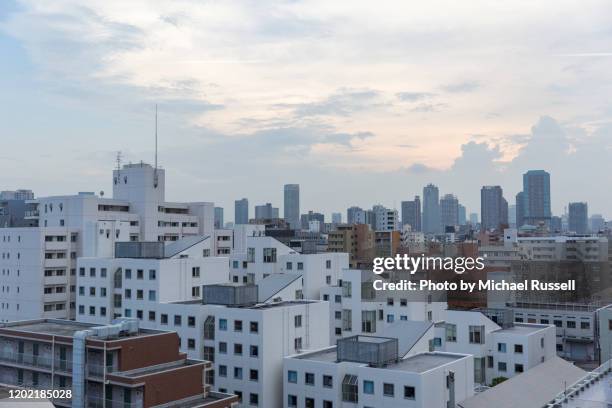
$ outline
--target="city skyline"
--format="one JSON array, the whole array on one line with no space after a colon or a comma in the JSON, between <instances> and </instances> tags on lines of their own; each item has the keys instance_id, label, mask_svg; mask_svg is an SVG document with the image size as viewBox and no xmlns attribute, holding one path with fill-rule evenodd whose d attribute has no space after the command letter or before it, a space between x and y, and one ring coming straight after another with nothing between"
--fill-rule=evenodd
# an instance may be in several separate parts
<instances>
[{"instance_id":1,"label":"city skyline","mask_svg":"<svg viewBox=\"0 0 612 408\"><path fill-rule=\"evenodd\" d=\"M265 16L246 5L220 5L214 11L194 3L176 4L161 1L149 6L108 2L85 5L68 0L45 6L28 0L1 2L0 9L0 51L7 56L0 72L4 110L0 114L8 143L0 167L0 184L9 189L30 188L41 195L110 189L105 170L112 165L117 151L122 150L126 162L153 162L154 104L159 104L160 162L176 182L168 192L179 199L206 199L228 210L239 196L249 197L252 203L271 202L282 205L282 185L290 181L302 186L302 208L330 213L355 205L366 207L377 202L397 208L429 182L439 185L440 195L454 193L471 213L479 207L479 189L484 185L500 185L511 198L521 189L520 176L529 169L544 169L551 173L552 211L558 215L569 202L587 201L591 213L612 217L608 205L612 192L583 181L610 172L610 113L607 100L611 61L605 29L609 24L605 3L521 5L509 11L501 5L480 4L477 11L490 19L474 18L472 10L449 3L398 7L394 13L367 4L341 9L318 2L278 3ZM447 17L435 11L446 7L454 23L449 29ZM254 168L264 183L252 181ZM66 164L58 167L56 158L62 157ZM248 24L236 24L246 14Z\"/></svg>"}]
</instances>

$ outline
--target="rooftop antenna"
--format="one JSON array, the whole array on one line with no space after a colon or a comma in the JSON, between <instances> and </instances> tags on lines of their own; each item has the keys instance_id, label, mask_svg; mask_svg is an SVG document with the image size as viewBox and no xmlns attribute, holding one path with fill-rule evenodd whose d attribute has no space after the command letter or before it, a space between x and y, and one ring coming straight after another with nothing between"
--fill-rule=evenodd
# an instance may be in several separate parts
<instances>
[{"instance_id":1,"label":"rooftop antenna","mask_svg":"<svg viewBox=\"0 0 612 408\"><path fill-rule=\"evenodd\" d=\"M155 108L155 147L154 180L154 188L157 188L158 184L158 130L158 107L156 103Z\"/></svg>"},{"instance_id":2,"label":"rooftop antenna","mask_svg":"<svg viewBox=\"0 0 612 408\"><path fill-rule=\"evenodd\" d=\"M122 155L121 151L117 151L116 157L115 161L116 159L117 179L115 180L115 184L117 184L117 180L120 176L121 165Z\"/></svg>"}]
</instances>

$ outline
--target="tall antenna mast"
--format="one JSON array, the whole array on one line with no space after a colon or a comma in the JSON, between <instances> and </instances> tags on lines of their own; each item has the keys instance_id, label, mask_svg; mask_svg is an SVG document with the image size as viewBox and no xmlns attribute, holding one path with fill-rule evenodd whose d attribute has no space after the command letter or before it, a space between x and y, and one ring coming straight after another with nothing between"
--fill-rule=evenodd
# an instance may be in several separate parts
<instances>
[{"instance_id":1,"label":"tall antenna mast","mask_svg":"<svg viewBox=\"0 0 612 408\"><path fill-rule=\"evenodd\" d=\"M154 176L154 181L153 179L154 188L158 188L158 107L156 103L155 108L155 155Z\"/></svg>"}]
</instances>

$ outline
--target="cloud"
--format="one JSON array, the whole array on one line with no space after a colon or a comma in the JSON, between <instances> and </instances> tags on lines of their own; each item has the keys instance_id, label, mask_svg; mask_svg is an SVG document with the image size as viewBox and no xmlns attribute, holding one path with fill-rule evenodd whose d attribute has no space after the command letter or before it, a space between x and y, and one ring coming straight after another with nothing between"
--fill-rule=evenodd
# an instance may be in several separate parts
<instances>
[{"instance_id":1,"label":"cloud","mask_svg":"<svg viewBox=\"0 0 612 408\"><path fill-rule=\"evenodd\" d=\"M441 87L442 90L449 93L467 93L476 91L480 87L480 83L476 81L464 81L466 82L461 82L449 84Z\"/></svg>"},{"instance_id":2,"label":"cloud","mask_svg":"<svg viewBox=\"0 0 612 408\"><path fill-rule=\"evenodd\" d=\"M290 105L283 105L293 108L295 115L299 117L322 116L328 115L347 116L366 110L371 110L385 105L381 100L382 95L380 91L369 89L351 89L343 88L322 100L315 102Z\"/></svg>"},{"instance_id":3,"label":"cloud","mask_svg":"<svg viewBox=\"0 0 612 408\"><path fill-rule=\"evenodd\" d=\"M433 97L436 94L425 92L400 92L396 94L397 98L405 102L414 102Z\"/></svg>"}]
</instances>

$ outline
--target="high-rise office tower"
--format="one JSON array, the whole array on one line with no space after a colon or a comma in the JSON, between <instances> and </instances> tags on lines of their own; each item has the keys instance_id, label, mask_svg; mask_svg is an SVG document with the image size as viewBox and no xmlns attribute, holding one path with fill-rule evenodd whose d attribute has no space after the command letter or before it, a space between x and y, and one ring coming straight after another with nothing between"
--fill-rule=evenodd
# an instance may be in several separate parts
<instances>
[{"instance_id":1,"label":"high-rise office tower","mask_svg":"<svg viewBox=\"0 0 612 408\"><path fill-rule=\"evenodd\" d=\"M444 231L447 226L454 226L458 225L459 215L459 203L457 197L452 194L445 194L440 200L440 214L441 226Z\"/></svg>"},{"instance_id":2,"label":"high-rise office tower","mask_svg":"<svg viewBox=\"0 0 612 408\"><path fill-rule=\"evenodd\" d=\"M508 223L511 228L516 228L516 205L514 204L508 206Z\"/></svg>"},{"instance_id":3,"label":"high-rise office tower","mask_svg":"<svg viewBox=\"0 0 612 408\"><path fill-rule=\"evenodd\" d=\"M593 214L590 218L590 231L593 233L597 233L605 228L605 220L601 214Z\"/></svg>"},{"instance_id":4,"label":"high-rise office tower","mask_svg":"<svg viewBox=\"0 0 612 408\"><path fill-rule=\"evenodd\" d=\"M479 222L478 214L476 213L470 213L469 219L470 223L474 228Z\"/></svg>"},{"instance_id":5,"label":"high-rise office tower","mask_svg":"<svg viewBox=\"0 0 612 408\"><path fill-rule=\"evenodd\" d=\"M500 230L503 226L508 224L508 204L503 195L503 189L499 186L483 186L481 189L481 230L489 230L493 229Z\"/></svg>"},{"instance_id":6,"label":"high-rise office tower","mask_svg":"<svg viewBox=\"0 0 612 408\"><path fill-rule=\"evenodd\" d=\"M279 214L277 209L279 208L273 207L271 203L267 203L263 205L259 205L255 206L255 219L260 220L269 220L278 218Z\"/></svg>"},{"instance_id":7,"label":"high-rise office tower","mask_svg":"<svg viewBox=\"0 0 612 408\"><path fill-rule=\"evenodd\" d=\"M561 217L557 216L552 216L551 218L549 230L554 233L559 233L563 231L563 221Z\"/></svg>"},{"instance_id":8,"label":"high-rise office tower","mask_svg":"<svg viewBox=\"0 0 612 408\"><path fill-rule=\"evenodd\" d=\"M221 207L215 207L214 210L214 224L216 229L222 229L224 226L224 209Z\"/></svg>"},{"instance_id":9,"label":"high-rise office tower","mask_svg":"<svg viewBox=\"0 0 612 408\"><path fill-rule=\"evenodd\" d=\"M422 231L421 220L421 203L420 198L418 195L411 201L402 201L401 205L402 217L402 225L410 225L413 231Z\"/></svg>"},{"instance_id":10,"label":"high-rise office tower","mask_svg":"<svg viewBox=\"0 0 612 408\"><path fill-rule=\"evenodd\" d=\"M516 227L519 228L525 224L525 209L524 194L523 192L519 192L516 196L515 200L516 204Z\"/></svg>"},{"instance_id":11,"label":"high-rise office tower","mask_svg":"<svg viewBox=\"0 0 612 408\"><path fill-rule=\"evenodd\" d=\"M523 191L524 213L524 224L535 225L541 222L549 224L551 216L550 174L543 170L530 170L523 175Z\"/></svg>"},{"instance_id":12,"label":"high-rise office tower","mask_svg":"<svg viewBox=\"0 0 612 408\"><path fill-rule=\"evenodd\" d=\"M465 206L461 204L459 204L458 211L458 221L459 225L466 225L467 221L467 211Z\"/></svg>"},{"instance_id":13,"label":"high-rise office tower","mask_svg":"<svg viewBox=\"0 0 612 408\"><path fill-rule=\"evenodd\" d=\"M423 209L422 228L424 233L437 233L441 232L440 208L438 187L432 184L429 184L423 188Z\"/></svg>"},{"instance_id":14,"label":"high-rise office tower","mask_svg":"<svg viewBox=\"0 0 612 408\"><path fill-rule=\"evenodd\" d=\"M569 231L579 234L586 234L588 231L588 206L586 202L574 202L569 204Z\"/></svg>"},{"instance_id":15,"label":"high-rise office tower","mask_svg":"<svg viewBox=\"0 0 612 408\"><path fill-rule=\"evenodd\" d=\"M300 228L300 207L299 203L300 199L299 194L299 184L286 184L284 187L284 217L285 221L289 224L291 229L296 229Z\"/></svg>"},{"instance_id":16,"label":"high-rise office tower","mask_svg":"<svg viewBox=\"0 0 612 408\"><path fill-rule=\"evenodd\" d=\"M333 213L332 214L332 224L336 225L342 223L342 214L340 213L335 213L337 212Z\"/></svg>"},{"instance_id":17,"label":"high-rise office tower","mask_svg":"<svg viewBox=\"0 0 612 408\"><path fill-rule=\"evenodd\" d=\"M235 211L234 224L249 224L249 203L247 198L243 198L239 200L235 200Z\"/></svg>"}]
</instances>

